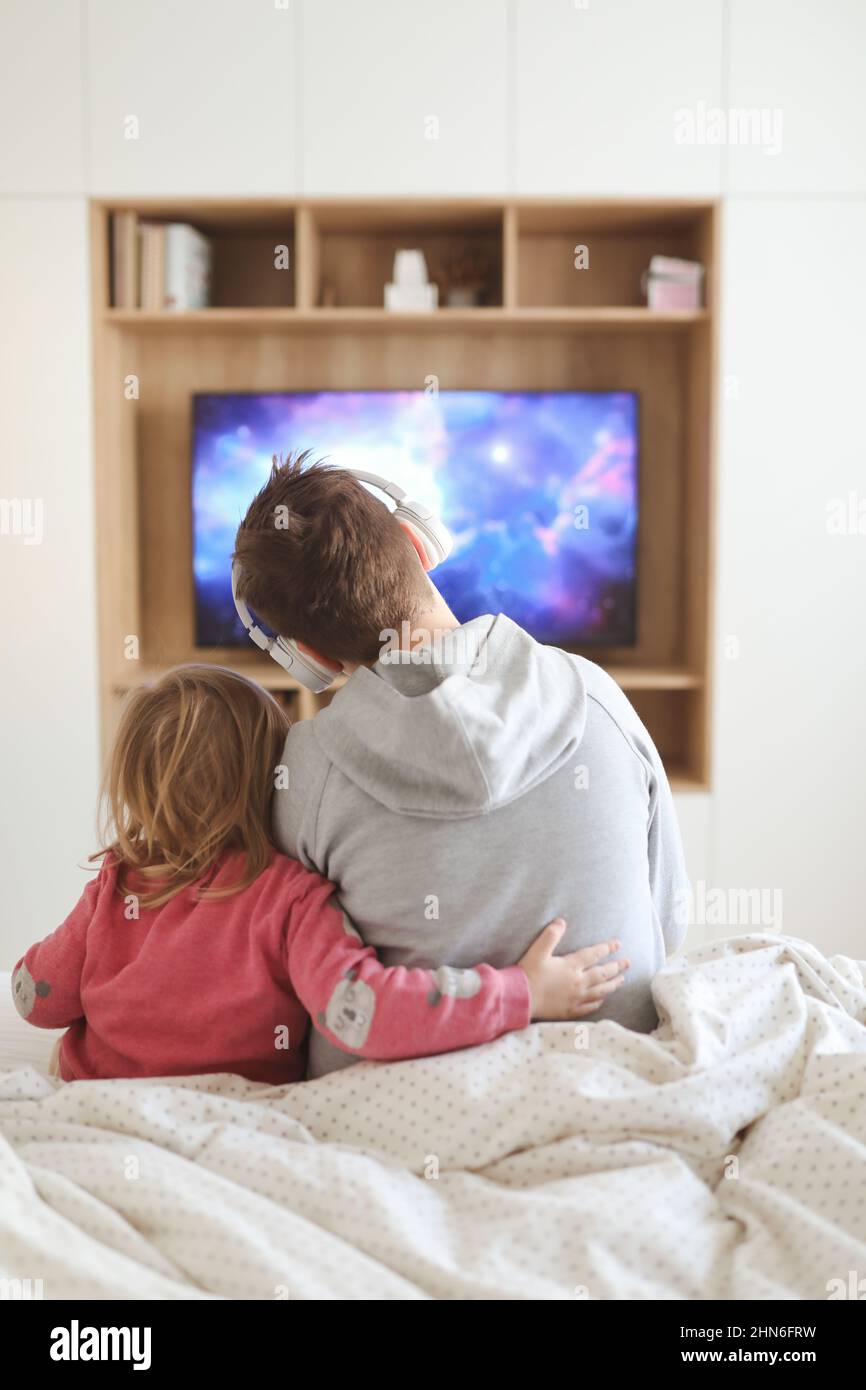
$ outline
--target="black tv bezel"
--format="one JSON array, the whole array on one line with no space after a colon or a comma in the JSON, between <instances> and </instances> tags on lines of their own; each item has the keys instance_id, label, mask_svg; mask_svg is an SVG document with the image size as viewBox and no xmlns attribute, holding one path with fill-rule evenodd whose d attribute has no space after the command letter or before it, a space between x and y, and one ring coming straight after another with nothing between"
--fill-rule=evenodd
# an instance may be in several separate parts
<instances>
[{"instance_id":1,"label":"black tv bezel","mask_svg":"<svg viewBox=\"0 0 866 1390\"><path fill-rule=\"evenodd\" d=\"M476 386L446 387L452 394L477 392L500 395L513 394L524 396L559 395L606 396L615 395L630 395L635 401L636 432L635 469L638 510L638 527L634 553L634 591L631 632L626 640L611 641L607 638L589 638L562 644L548 643L544 645L560 645L561 649L578 655L583 651L631 651L638 646L640 575L640 521L643 511L642 424L642 402L640 390L619 386L562 389ZM192 392L190 398L190 438L189 483L191 558L195 557L195 516L193 502L194 461L196 430L196 402L205 398L291 396L364 394L369 395L390 395L407 392L425 393L419 387L336 387L324 386L294 390L248 389ZM239 652L250 646L248 639L239 639L237 643L217 643L203 644L199 642L199 601L193 562L189 567L192 587L193 645L195 652Z\"/></svg>"}]
</instances>

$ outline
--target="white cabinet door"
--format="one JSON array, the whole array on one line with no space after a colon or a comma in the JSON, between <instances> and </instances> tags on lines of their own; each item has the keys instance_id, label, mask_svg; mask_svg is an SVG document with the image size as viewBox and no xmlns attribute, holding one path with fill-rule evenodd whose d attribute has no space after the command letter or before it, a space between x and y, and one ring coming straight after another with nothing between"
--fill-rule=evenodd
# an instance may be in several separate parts
<instances>
[{"instance_id":1,"label":"white cabinet door","mask_svg":"<svg viewBox=\"0 0 866 1390\"><path fill-rule=\"evenodd\" d=\"M84 168L82 46L81 5L71 0L5 0L0 7L0 57L0 192L15 194L83 193L85 185Z\"/></svg>"},{"instance_id":2,"label":"white cabinet door","mask_svg":"<svg viewBox=\"0 0 866 1390\"><path fill-rule=\"evenodd\" d=\"M96 195L277 195L295 192L294 8L240 0L187 0L173 4L152 4L134 0L91 0L89 7L89 49L91 180Z\"/></svg>"},{"instance_id":3,"label":"white cabinet door","mask_svg":"<svg viewBox=\"0 0 866 1390\"><path fill-rule=\"evenodd\" d=\"M517 192L526 195L712 195L720 191L721 149L708 141L707 113L722 101L722 0L662 0L586 0L517 0L516 57Z\"/></svg>"},{"instance_id":4,"label":"white cabinet door","mask_svg":"<svg viewBox=\"0 0 866 1390\"><path fill-rule=\"evenodd\" d=\"M318 195L391 194L446 195L501 194L506 186L507 5L504 0L438 0L435 4L372 0L355 5L339 0L310 0L303 4L301 77L303 96L301 154L304 191Z\"/></svg>"},{"instance_id":5,"label":"white cabinet door","mask_svg":"<svg viewBox=\"0 0 866 1390\"><path fill-rule=\"evenodd\" d=\"M866 193L866 4L861 0L752 0L731 0L730 39L730 101L733 108L755 121L758 138L730 149L729 185L733 192L784 193ZM778 128L778 138L767 141L760 132Z\"/></svg>"},{"instance_id":6,"label":"white cabinet door","mask_svg":"<svg viewBox=\"0 0 866 1390\"><path fill-rule=\"evenodd\" d=\"M719 502L719 555L715 722L715 870L721 888L782 890L785 932L806 936L823 947L862 956L866 870L862 841L866 812L863 614L866 610L866 460L864 430L862 326L866 309L861 253L866 242L866 204L746 200L726 207L723 276L723 388Z\"/></svg>"},{"instance_id":7,"label":"white cabinet door","mask_svg":"<svg viewBox=\"0 0 866 1390\"><path fill-rule=\"evenodd\" d=\"M94 826L98 775L96 613L90 425L90 363L85 202L81 199L0 201L0 291L4 330L0 340L0 496L3 502L0 541L0 589L5 596L0 681L3 704L0 749L4 791L0 803L3 885L0 968L8 969L29 944L53 930L72 907L87 880L78 865L96 847Z\"/></svg>"}]
</instances>

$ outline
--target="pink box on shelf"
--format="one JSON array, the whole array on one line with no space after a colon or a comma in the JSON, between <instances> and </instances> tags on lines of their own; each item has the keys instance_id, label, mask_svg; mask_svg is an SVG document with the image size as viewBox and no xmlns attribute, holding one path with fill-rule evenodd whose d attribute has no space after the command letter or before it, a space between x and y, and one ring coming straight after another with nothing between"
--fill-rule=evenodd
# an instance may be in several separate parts
<instances>
[{"instance_id":1,"label":"pink box on shelf","mask_svg":"<svg viewBox=\"0 0 866 1390\"><path fill-rule=\"evenodd\" d=\"M644 273L643 286L649 309L663 311L694 310L702 308L703 296L704 268L703 264L662 256L652 256L648 271Z\"/></svg>"}]
</instances>

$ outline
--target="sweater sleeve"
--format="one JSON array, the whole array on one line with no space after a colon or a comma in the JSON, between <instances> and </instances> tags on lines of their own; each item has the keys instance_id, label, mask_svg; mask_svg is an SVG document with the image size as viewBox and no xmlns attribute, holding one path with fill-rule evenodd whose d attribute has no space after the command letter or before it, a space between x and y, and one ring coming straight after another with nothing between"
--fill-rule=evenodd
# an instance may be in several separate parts
<instances>
[{"instance_id":1,"label":"sweater sleeve","mask_svg":"<svg viewBox=\"0 0 866 1390\"><path fill-rule=\"evenodd\" d=\"M687 932L691 891L686 869L680 829L669 783L660 758L654 746L650 744L649 773L648 858L651 893L662 931L667 955L671 955L682 946Z\"/></svg>"},{"instance_id":2,"label":"sweater sleeve","mask_svg":"<svg viewBox=\"0 0 866 1390\"><path fill-rule=\"evenodd\" d=\"M336 901L331 884L318 879L316 888L300 897L292 906L287 936L287 964L292 986L320 1032L342 1050L364 1058L395 1060L441 1053L489 1041L506 1032L525 1028L531 1021L531 999L528 978L519 965L500 970L484 964L471 969L384 967L372 947L366 946Z\"/></svg>"},{"instance_id":3,"label":"sweater sleeve","mask_svg":"<svg viewBox=\"0 0 866 1390\"><path fill-rule=\"evenodd\" d=\"M29 948L13 969L11 980L12 995L18 1013L34 1026L51 1029L69 1026L83 1015L80 991L85 954L87 928L93 916L102 878L101 874L87 884L78 902L64 922L51 934Z\"/></svg>"}]
</instances>

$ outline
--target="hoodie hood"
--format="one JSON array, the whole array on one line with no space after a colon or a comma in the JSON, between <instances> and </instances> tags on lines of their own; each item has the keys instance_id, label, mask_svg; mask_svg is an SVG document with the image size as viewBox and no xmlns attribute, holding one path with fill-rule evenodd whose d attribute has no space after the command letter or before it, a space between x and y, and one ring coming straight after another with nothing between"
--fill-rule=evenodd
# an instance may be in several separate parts
<instances>
[{"instance_id":1,"label":"hoodie hood","mask_svg":"<svg viewBox=\"0 0 866 1390\"><path fill-rule=\"evenodd\" d=\"M448 634L446 640L423 649L423 661L380 661L372 668L360 668L312 723L317 742L330 761L355 785L389 810L405 814L448 819L479 816L515 800L558 770L579 749L586 721L586 690L577 662L565 652L539 644L505 615L479 617Z\"/></svg>"}]
</instances>

